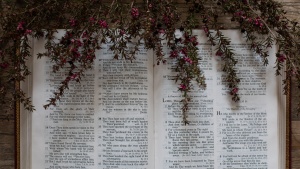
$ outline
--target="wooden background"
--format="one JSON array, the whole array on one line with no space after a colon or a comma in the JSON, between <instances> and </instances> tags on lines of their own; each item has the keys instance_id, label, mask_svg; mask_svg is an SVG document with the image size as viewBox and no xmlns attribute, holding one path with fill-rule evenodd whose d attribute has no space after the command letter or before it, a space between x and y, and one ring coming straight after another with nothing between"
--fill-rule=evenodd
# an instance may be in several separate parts
<instances>
[{"instance_id":1,"label":"wooden background","mask_svg":"<svg viewBox=\"0 0 300 169\"><path fill-rule=\"evenodd\" d=\"M14 152L15 150L14 133L14 112L10 112L4 116L2 112L0 114L0 169L14 169L14 163L15 156ZM291 169L300 169L300 115L297 114L295 101L299 100L298 95L299 97L300 93L298 89L296 89L294 84L292 84L292 88L291 92L292 96L291 100L292 100L291 123ZM289 17L296 20L300 23L300 0L277 0L283 3L285 8L287 11ZM1 112L5 110L0 110Z\"/></svg>"}]
</instances>

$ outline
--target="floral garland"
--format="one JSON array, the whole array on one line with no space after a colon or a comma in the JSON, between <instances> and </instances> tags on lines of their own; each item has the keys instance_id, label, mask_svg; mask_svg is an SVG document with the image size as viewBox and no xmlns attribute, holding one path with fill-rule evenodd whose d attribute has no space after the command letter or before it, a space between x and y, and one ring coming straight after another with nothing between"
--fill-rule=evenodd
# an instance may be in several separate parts
<instances>
[{"instance_id":1,"label":"floral garland","mask_svg":"<svg viewBox=\"0 0 300 169\"><path fill-rule=\"evenodd\" d=\"M157 64L166 63L166 57L176 59L176 69L177 75L175 81L179 82L178 88L182 93L183 97L182 101L183 122L188 125L187 115L190 99L189 94L192 87L192 81L196 81L200 87L205 88L205 78L198 61L197 50L197 37L191 34L193 29L203 29L212 45L216 46L216 55L221 57L224 64L223 70L226 74L227 87L234 101L239 101L239 84L240 80L237 76L236 65L238 61L234 56L234 52L230 47L230 39L224 36L220 30L224 29L224 25L220 20L226 19L237 26L251 45L251 49L261 56L264 65L268 65L268 57L276 57L276 75L280 75L281 69L286 65L287 78L282 82L286 90L289 77L294 76L300 89L299 67L300 63L299 52L300 46L298 39L300 34L297 22L292 21L287 18L281 4L273 0L186 0L179 3L174 0L145 0L141 1L129 0L113 0L109 1L99 0L82 0L72 1L50 0L45 1L33 0L18 5L8 4L1 7L0 56L0 104L2 108L13 108L15 101L21 101L29 111L35 110L30 100L22 90L12 88L14 81L23 81L31 73L25 63L31 56L28 42L29 37L38 38L43 37L47 38L46 52L38 54L38 57L48 57L54 63L53 72L63 69L69 71L54 95L44 107L47 108L53 105L62 97L70 81L80 81L85 71L93 65L96 50L100 49L101 44L109 42L113 44L110 48L114 53L114 59L121 59L134 60L139 45L144 42L146 49L155 51L157 58ZM57 28L67 29L66 33L59 42L55 42L53 34ZM276 56L269 56L267 51L275 42L279 46ZM171 53L163 53L162 41L166 41ZM131 51L127 48L132 38L138 39ZM180 38L175 37L175 29L180 29L184 36ZM266 36L265 41L258 38L262 35ZM212 34L210 30L215 30L217 34ZM180 8L184 3L185 8ZM224 15L228 17L221 17L220 14Z\"/></svg>"}]
</instances>

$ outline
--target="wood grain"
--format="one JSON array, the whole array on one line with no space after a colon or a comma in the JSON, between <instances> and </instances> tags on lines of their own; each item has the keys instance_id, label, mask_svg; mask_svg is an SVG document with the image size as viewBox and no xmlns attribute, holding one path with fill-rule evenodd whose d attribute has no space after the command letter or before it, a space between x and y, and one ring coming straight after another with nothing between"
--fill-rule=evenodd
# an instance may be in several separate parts
<instances>
[{"instance_id":1,"label":"wood grain","mask_svg":"<svg viewBox=\"0 0 300 169\"><path fill-rule=\"evenodd\" d=\"M10 169L14 168L14 152L15 148L14 139L14 121L13 119L9 119L9 122L8 120L0 121L0 169Z\"/></svg>"}]
</instances>

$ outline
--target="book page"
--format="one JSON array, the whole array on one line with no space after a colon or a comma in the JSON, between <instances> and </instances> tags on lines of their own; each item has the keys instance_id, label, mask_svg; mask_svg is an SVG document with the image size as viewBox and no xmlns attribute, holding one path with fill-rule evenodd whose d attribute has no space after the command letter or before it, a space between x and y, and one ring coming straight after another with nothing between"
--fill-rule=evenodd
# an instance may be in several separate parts
<instances>
[{"instance_id":1,"label":"book page","mask_svg":"<svg viewBox=\"0 0 300 169\"><path fill-rule=\"evenodd\" d=\"M64 96L58 103L56 107L51 107L46 110L42 107L64 79L66 72L52 73L52 69L51 64L47 58L38 59L34 59L33 76L33 103L36 107L36 111L32 115L32 144L31 169L95 169L104 168L127 169L149 169L154 168L153 109L153 98L152 94L153 84L153 65L152 52L148 52L141 46L135 60L131 62L123 60L114 60L112 51L108 50L110 44L102 45L102 49L96 52L96 56L94 68L86 72L80 83L70 82L69 86L69 90L65 91ZM44 40L38 40L34 42L34 54L44 51ZM61 30L56 37L60 37L64 34Z\"/></svg>"},{"instance_id":2,"label":"book page","mask_svg":"<svg viewBox=\"0 0 300 169\"><path fill-rule=\"evenodd\" d=\"M226 85L222 68L222 60L219 56L215 56L215 49L211 47L206 36L203 31L193 31L198 36L199 46L199 55L202 59L200 66L206 77L207 90L199 90L196 85L191 93L191 100L188 116L190 124L185 126L182 121L181 103L182 95L179 89L179 83L176 84L172 79L177 74L171 68L175 61L169 60L167 66L159 66L154 69L155 73L155 106L156 154L155 158L156 162L156 168L173 169L171 168L193 169L206 168L204 169L251 168L263 168L274 169L279 168L279 142L277 117L280 112L277 105L281 104L278 98L278 90L281 85L275 75L275 70L273 69L275 61L270 58L269 62L270 66L264 67L259 56L250 51L250 47L243 39L239 31L222 31L226 36L232 39L231 48L235 49L235 58L241 61L237 65L238 75L241 80L239 91L241 98L241 102L235 102L231 100L231 96ZM275 52L275 48L271 48L270 55L274 58Z\"/></svg>"}]
</instances>

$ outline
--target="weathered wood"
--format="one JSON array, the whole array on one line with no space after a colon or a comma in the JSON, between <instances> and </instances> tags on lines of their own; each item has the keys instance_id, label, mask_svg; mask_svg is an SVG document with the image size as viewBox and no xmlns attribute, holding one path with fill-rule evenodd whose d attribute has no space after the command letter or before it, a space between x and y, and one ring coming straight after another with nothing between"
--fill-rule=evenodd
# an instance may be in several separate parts
<instances>
[{"instance_id":1,"label":"weathered wood","mask_svg":"<svg viewBox=\"0 0 300 169\"><path fill-rule=\"evenodd\" d=\"M292 130L291 137L291 168L294 169L299 169L300 167L300 121L292 121L291 126L291 132Z\"/></svg>"},{"instance_id":2,"label":"weathered wood","mask_svg":"<svg viewBox=\"0 0 300 169\"><path fill-rule=\"evenodd\" d=\"M0 169L12 169L14 166L14 152L15 148L14 139L14 122L11 118L8 122L8 120L0 121ZM9 112L12 113L13 115L13 112Z\"/></svg>"}]
</instances>

